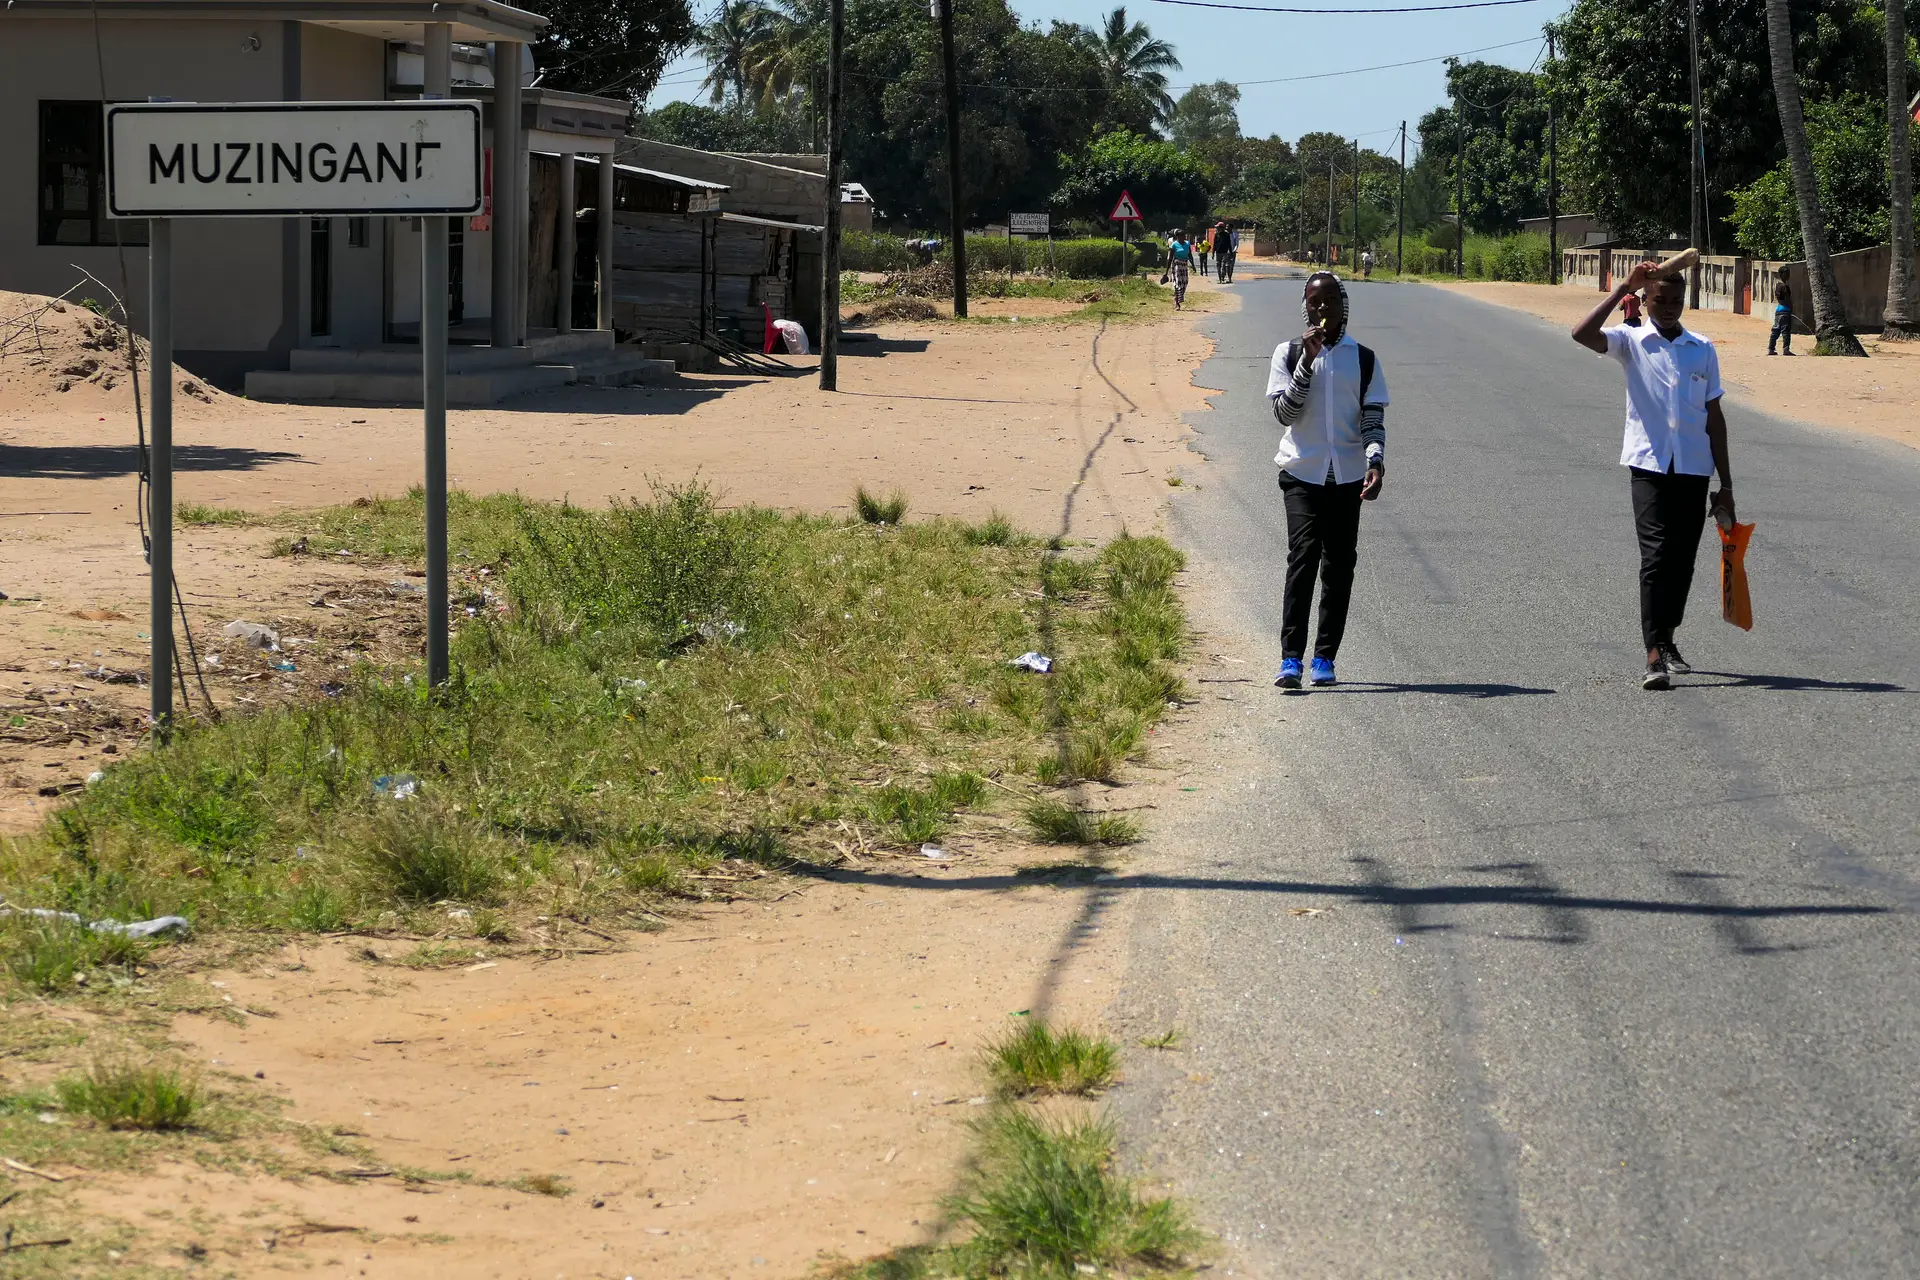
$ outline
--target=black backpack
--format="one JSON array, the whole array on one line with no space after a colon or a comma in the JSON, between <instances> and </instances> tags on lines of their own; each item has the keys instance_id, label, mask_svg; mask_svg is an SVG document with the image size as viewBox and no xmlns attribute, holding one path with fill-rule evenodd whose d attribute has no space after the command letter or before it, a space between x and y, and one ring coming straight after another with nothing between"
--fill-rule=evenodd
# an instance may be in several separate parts
<instances>
[{"instance_id":1,"label":"black backpack","mask_svg":"<svg viewBox=\"0 0 1920 1280\"><path fill-rule=\"evenodd\" d=\"M1375 353L1368 347L1356 341L1361 374L1360 399L1363 406L1369 389L1376 365ZM1303 348L1298 345L1290 344L1284 359L1284 366L1289 376L1292 376Z\"/></svg>"}]
</instances>

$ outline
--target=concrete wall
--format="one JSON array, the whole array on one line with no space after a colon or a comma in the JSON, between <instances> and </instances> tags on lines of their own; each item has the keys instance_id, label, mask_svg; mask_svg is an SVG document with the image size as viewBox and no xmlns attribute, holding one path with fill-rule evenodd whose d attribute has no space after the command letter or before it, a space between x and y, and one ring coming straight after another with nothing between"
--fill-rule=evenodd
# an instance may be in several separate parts
<instances>
[{"instance_id":1,"label":"concrete wall","mask_svg":"<svg viewBox=\"0 0 1920 1280\"><path fill-rule=\"evenodd\" d=\"M1567 249L1562 251L1562 286L1604 292L1609 286L1602 284L1605 268L1607 251L1594 249Z\"/></svg>"},{"instance_id":2,"label":"concrete wall","mask_svg":"<svg viewBox=\"0 0 1920 1280\"><path fill-rule=\"evenodd\" d=\"M826 185L824 175L738 156L703 151L645 139L628 138L619 143L618 162L701 180L728 184L730 189L720 194L720 208L724 211L823 226L825 219Z\"/></svg>"},{"instance_id":3,"label":"concrete wall","mask_svg":"<svg viewBox=\"0 0 1920 1280\"><path fill-rule=\"evenodd\" d=\"M1699 266L1699 309L1706 310L1747 313L1750 275L1750 258L1721 255L1702 255Z\"/></svg>"},{"instance_id":4,"label":"concrete wall","mask_svg":"<svg viewBox=\"0 0 1920 1280\"><path fill-rule=\"evenodd\" d=\"M143 101L153 96L205 102L384 97L384 45L377 39L289 22L214 19L183 21L107 18L99 24L106 85L102 89L91 21L81 18L25 16L0 11L0 287L56 295L78 281L83 267L119 292L122 278L119 252L112 246L42 246L38 244L39 101ZM182 219L175 223L175 337L177 362L216 382L235 386L247 368L284 364L287 350L311 340L308 334L308 225L303 219ZM334 329L362 333L379 322L378 228L371 251L348 251L343 219L334 234ZM146 330L149 289L144 246L125 249L126 298L135 327Z\"/></svg>"}]
</instances>

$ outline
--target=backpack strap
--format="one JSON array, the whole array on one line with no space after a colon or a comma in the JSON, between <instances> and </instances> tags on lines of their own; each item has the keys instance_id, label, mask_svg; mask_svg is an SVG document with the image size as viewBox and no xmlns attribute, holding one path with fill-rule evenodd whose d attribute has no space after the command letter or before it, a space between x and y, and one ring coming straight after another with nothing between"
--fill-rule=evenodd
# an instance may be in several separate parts
<instances>
[{"instance_id":1,"label":"backpack strap","mask_svg":"<svg viewBox=\"0 0 1920 1280\"><path fill-rule=\"evenodd\" d=\"M1293 375L1302 349L1296 344L1289 341L1283 360L1284 367L1289 377Z\"/></svg>"},{"instance_id":2,"label":"backpack strap","mask_svg":"<svg viewBox=\"0 0 1920 1280\"><path fill-rule=\"evenodd\" d=\"M1361 376L1360 399L1363 406L1373 377L1376 365L1376 356L1371 348L1357 343Z\"/></svg>"}]
</instances>

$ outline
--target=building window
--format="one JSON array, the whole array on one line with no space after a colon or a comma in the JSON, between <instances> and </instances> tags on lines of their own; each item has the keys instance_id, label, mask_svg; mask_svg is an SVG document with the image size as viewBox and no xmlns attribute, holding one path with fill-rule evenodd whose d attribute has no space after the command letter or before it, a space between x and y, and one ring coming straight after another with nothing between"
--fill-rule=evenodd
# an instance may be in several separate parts
<instances>
[{"instance_id":1,"label":"building window","mask_svg":"<svg viewBox=\"0 0 1920 1280\"><path fill-rule=\"evenodd\" d=\"M322 217L311 219L309 235L309 334L315 337L331 336L331 219Z\"/></svg>"},{"instance_id":2,"label":"building window","mask_svg":"<svg viewBox=\"0 0 1920 1280\"><path fill-rule=\"evenodd\" d=\"M118 220L118 226L105 216L104 109L98 101L43 101L39 103L39 244L53 246L147 245L147 223L140 220Z\"/></svg>"},{"instance_id":3,"label":"building window","mask_svg":"<svg viewBox=\"0 0 1920 1280\"><path fill-rule=\"evenodd\" d=\"M371 217L351 217L347 220L349 248L367 248L371 246Z\"/></svg>"}]
</instances>

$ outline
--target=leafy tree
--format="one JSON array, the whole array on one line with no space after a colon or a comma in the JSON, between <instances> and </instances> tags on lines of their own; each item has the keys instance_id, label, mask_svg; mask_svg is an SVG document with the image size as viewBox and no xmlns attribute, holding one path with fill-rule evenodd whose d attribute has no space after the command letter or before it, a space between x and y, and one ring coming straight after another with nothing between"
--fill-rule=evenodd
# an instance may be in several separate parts
<instances>
[{"instance_id":1,"label":"leafy tree","mask_svg":"<svg viewBox=\"0 0 1920 1280\"><path fill-rule=\"evenodd\" d=\"M1241 137L1236 107L1242 93L1235 84L1224 81L1192 86L1176 101L1170 120L1170 134L1172 141L1184 148L1192 149L1203 145L1237 141Z\"/></svg>"},{"instance_id":2,"label":"leafy tree","mask_svg":"<svg viewBox=\"0 0 1920 1280\"><path fill-rule=\"evenodd\" d=\"M1418 123L1423 155L1445 163L1448 188L1452 189L1456 156L1464 141L1465 189L1464 215L1469 231L1499 235L1517 230L1520 219L1546 214L1546 142L1547 108L1544 79L1538 75L1485 63L1448 61L1448 90L1451 104L1430 112Z\"/></svg>"},{"instance_id":3,"label":"leafy tree","mask_svg":"<svg viewBox=\"0 0 1920 1280\"><path fill-rule=\"evenodd\" d=\"M1831 252L1841 252L1888 243L1892 231L1887 178L1888 126L1880 107L1862 95L1848 95L1822 103L1807 103L1805 113L1808 142ZM1784 160L1753 183L1728 193L1738 246L1755 256L1773 259L1799 259L1804 256L1790 165Z\"/></svg>"},{"instance_id":4,"label":"leafy tree","mask_svg":"<svg viewBox=\"0 0 1920 1280\"><path fill-rule=\"evenodd\" d=\"M737 103L720 108L684 102L671 102L657 111L637 114L632 129L635 136L708 151L796 153L813 149L807 121L797 112L777 108L767 109Z\"/></svg>"},{"instance_id":5,"label":"leafy tree","mask_svg":"<svg viewBox=\"0 0 1920 1280\"><path fill-rule=\"evenodd\" d=\"M541 70L543 87L601 95L622 95L643 103L656 85L665 66L694 39L696 27L686 0L543 0L538 9L550 22L534 46L534 62Z\"/></svg>"},{"instance_id":6,"label":"leafy tree","mask_svg":"<svg viewBox=\"0 0 1920 1280\"><path fill-rule=\"evenodd\" d=\"M1066 177L1053 197L1055 205L1073 215L1104 219L1123 190L1129 191L1149 221L1158 227L1198 220L1207 210L1210 198L1205 175L1199 163L1174 143L1152 139L1124 129L1102 134L1074 156L1061 158Z\"/></svg>"},{"instance_id":7,"label":"leafy tree","mask_svg":"<svg viewBox=\"0 0 1920 1280\"><path fill-rule=\"evenodd\" d=\"M774 0L767 30L755 46L750 74L763 100L769 102L790 97L799 90L817 101L824 97L828 12L826 0Z\"/></svg>"},{"instance_id":8,"label":"leafy tree","mask_svg":"<svg viewBox=\"0 0 1920 1280\"><path fill-rule=\"evenodd\" d=\"M1112 119L1136 132L1146 133L1170 117L1175 105L1168 93L1168 73L1182 68L1172 45L1153 36L1144 22L1129 23L1124 5L1111 10L1098 30L1075 28L1085 49L1096 58L1102 82L1115 101Z\"/></svg>"},{"instance_id":9,"label":"leafy tree","mask_svg":"<svg viewBox=\"0 0 1920 1280\"><path fill-rule=\"evenodd\" d=\"M709 91L709 103L720 104L731 89L734 102L744 102L748 95L749 69L770 32L773 15L753 0L723 0L714 18L699 28L694 39L694 48L708 63L708 72L700 87Z\"/></svg>"},{"instance_id":10,"label":"leafy tree","mask_svg":"<svg viewBox=\"0 0 1920 1280\"><path fill-rule=\"evenodd\" d=\"M1583 205L1628 242L1657 240L1687 226L1691 106L1687 44L1687 0L1578 0L1556 27L1560 56L1547 68L1563 111L1560 129L1563 209ZM1785 156L1772 84L1764 7L1742 0L1698 0L1704 145L1713 242L1730 240L1730 206L1720 193L1751 184ZM1877 91L1883 80L1883 42L1876 12L1857 0L1791 0L1794 61L1811 96L1821 99L1847 89Z\"/></svg>"},{"instance_id":11,"label":"leafy tree","mask_svg":"<svg viewBox=\"0 0 1920 1280\"><path fill-rule=\"evenodd\" d=\"M1886 3L1884 18L1884 31L1890 184L1891 258L1886 302L1883 312L1883 341L1904 341L1920 338L1920 296L1916 296L1913 185L1913 147L1907 95L1910 52L1903 4Z\"/></svg>"}]
</instances>

